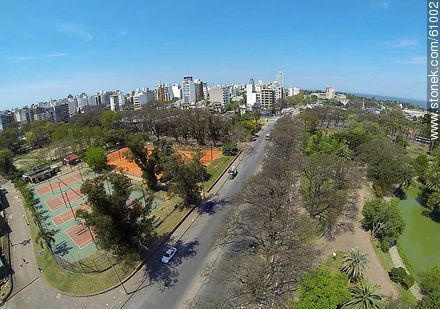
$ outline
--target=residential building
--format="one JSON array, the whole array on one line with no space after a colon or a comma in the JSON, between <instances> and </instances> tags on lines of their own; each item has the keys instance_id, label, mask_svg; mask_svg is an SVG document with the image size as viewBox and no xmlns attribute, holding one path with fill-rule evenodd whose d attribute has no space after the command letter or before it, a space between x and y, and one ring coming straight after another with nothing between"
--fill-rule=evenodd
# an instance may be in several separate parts
<instances>
[{"instance_id":1,"label":"residential building","mask_svg":"<svg viewBox=\"0 0 440 309\"><path fill-rule=\"evenodd\" d=\"M155 99L158 101L171 101L174 99L173 90L171 86L167 83L164 84L160 82L156 85L155 90Z\"/></svg>"},{"instance_id":2,"label":"residential building","mask_svg":"<svg viewBox=\"0 0 440 309\"><path fill-rule=\"evenodd\" d=\"M78 111L80 112L84 111L85 108L91 104L90 99L88 95L84 93L81 93L75 97L77 102Z\"/></svg>"},{"instance_id":3,"label":"residential building","mask_svg":"<svg viewBox=\"0 0 440 309\"><path fill-rule=\"evenodd\" d=\"M257 103L257 93L254 81L252 78L246 86L246 103L247 107L251 108L255 106Z\"/></svg>"},{"instance_id":4,"label":"residential building","mask_svg":"<svg viewBox=\"0 0 440 309\"><path fill-rule=\"evenodd\" d=\"M110 108L112 111L116 111L121 110L121 109L125 104L125 95L119 90L114 93L110 95Z\"/></svg>"},{"instance_id":5,"label":"residential building","mask_svg":"<svg viewBox=\"0 0 440 309\"><path fill-rule=\"evenodd\" d=\"M77 114L78 110L78 104L76 98L71 95L70 94L67 98L67 102L69 110L69 116L73 116L73 115Z\"/></svg>"},{"instance_id":6,"label":"residential building","mask_svg":"<svg viewBox=\"0 0 440 309\"><path fill-rule=\"evenodd\" d=\"M194 82L195 89L195 93L196 101L200 101L208 97L208 95L207 84L200 80L201 79L196 79Z\"/></svg>"},{"instance_id":7,"label":"residential building","mask_svg":"<svg viewBox=\"0 0 440 309\"><path fill-rule=\"evenodd\" d=\"M62 104L57 104L53 106L53 114L52 121L55 122L68 122L70 118L69 104L67 103L60 103ZM49 109L48 112L50 113Z\"/></svg>"},{"instance_id":8,"label":"residential building","mask_svg":"<svg viewBox=\"0 0 440 309\"><path fill-rule=\"evenodd\" d=\"M300 93L300 88L294 87L290 87L288 90L288 96L294 96Z\"/></svg>"},{"instance_id":9,"label":"residential building","mask_svg":"<svg viewBox=\"0 0 440 309\"><path fill-rule=\"evenodd\" d=\"M98 91L99 101L99 105L109 106L110 104L110 92L106 91L100 91L99 93Z\"/></svg>"},{"instance_id":10,"label":"residential building","mask_svg":"<svg viewBox=\"0 0 440 309\"><path fill-rule=\"evenodd\" d=\"M259 103L262 109L270 109L272 108L275 101L275 94L276 90L275 90L271 87L268 85L263 85L260 87L259 96Z\"/></svg>"},{"instance_id":11,"label":"residential building","mask_svg":"<svg viewBox=\"0 0 440 309\"><path fill-rule=\"evenodd\" d=\"M192 76L186 76L183 78L182 85L182 103L187 104L195 104L196 102L196 91L194 82Z\"/></svg>"},{"instance_id":12,"label":"residential building","mask_svg":"<svg viewBox=\"0 0 440 309\"><path fill-rule=\"evenodd\" d=\"M13 112L15 122L23 124L24 123L28 123L30 122L30 118L29 111L27 107L23 107L25 108L17 108L12 111L12 114Z\"/></svg>"},{"instance_id":13,"label":"residential building","mask_svg":"<svg viewBox=\"0 0 440 309\"><path fill-rule=\"evenodd\" d=\"M182 97L182 90L180 85L178 84L174 84L172 87L172 89L173 97L179 99Z\"/></svg>"},{"instance_id":14,"label":"residential building","mask_svg":"<svg viewBox=\"0 0 440 309\"><path fill-rule=\"evenodd\" d=\"M136 90L133 96L133 106L134 110L142 108L145 104L146 105L150 104L154 102L154 91L148 89L148 88L145 88L141 89L136 89Z\"/></svg>"},{"instance_id":15,"label":"residential building","mask_svg":"<svg viewBox=\"0 0 440 309\"><path fill-rule=\"evenodd\" d=\"M4 111L0 112L0 131L2 131L6 129L7 125L15 121L14 116L14 115L11 111L7 110L8 111Z\"/></svg>"},{"instance_id":16,"label":"residential building","mask_svg":"<svg viewBox=\"0 0 440 309\"><path fill-rule=\"evenodd\" d=\"M222 103L220 104L230 103L230 94L229 87L221 86L214 86L209 89L209 96L211 103Z\"/></svg>"}]
</instances>

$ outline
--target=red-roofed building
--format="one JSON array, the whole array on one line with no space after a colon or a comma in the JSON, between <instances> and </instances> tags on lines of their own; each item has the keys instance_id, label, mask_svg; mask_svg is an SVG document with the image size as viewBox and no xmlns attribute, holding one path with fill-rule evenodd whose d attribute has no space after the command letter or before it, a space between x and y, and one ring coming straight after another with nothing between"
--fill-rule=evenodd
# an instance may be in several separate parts
<instances>
[{"instance_id":1,"label":"red-roofed building","mask_svg":"<svg viewBox=\"0 0 440 309\"><path fill-rule=\"evenodd\" d=\"M71 153L67 155L63 158L63 163L64 165L68 165L72 166L77 164L78 162L79 164L80 159L78 155L74 153Z\"/></svg>"}]
</instances>

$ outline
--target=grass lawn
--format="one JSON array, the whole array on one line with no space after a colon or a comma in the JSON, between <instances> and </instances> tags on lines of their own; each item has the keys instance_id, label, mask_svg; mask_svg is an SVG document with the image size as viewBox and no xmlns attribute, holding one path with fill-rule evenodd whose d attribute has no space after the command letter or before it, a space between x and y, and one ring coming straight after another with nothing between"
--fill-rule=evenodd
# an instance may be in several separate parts
<instances>
[{"instance_id":1,"label":"grass lawn","mask_svg":"<svg viewBox=\"0 0 440 309\"><path fill-rule=\"evenodd\" d=\"M212 186L217 179L221 176L224 171L235 158L235 156L225 156L221 155L221 156L215 159L212 163L208 165L207 169L209 174L210 174L210 179L202 184L204 189L207 190Z\"/></svg>"},{"instance_id":2,"label":"grass lawn","mask_svg":"<svg viewBox=\"0 0 440 309\"><path fill-rule=\"evenodd\" d=\"M429 150L428 145L423 144L413 141L408 141L409 146L407 148L407 155L412 159L417 157L418 155L423 154L427 154L428 150Z\"/></svg>"},{"instance_id":3,"label":"grass lawn","mask_svg":"<svg viewBox=\"0 0 440 309\"><path fill-rule=\"evenodd\" d=\"M406 227L403 233L398 240L398 247L400 255L408 268L417 279L424 270L429 267L435 265L440 264L440 251L437 244L440 244L440 223L437 223L423 214L427 210L416 200L420 192L419 186L411 186L406 192L406 199L400 200L400 209L406 223Z\"/></svg>"},{"instance_id":4,"label":"grass lawn","mask_svg":"<svg viewBox=\"0 0 440 309\"><path fill-rule=\"evenodd\" d=\"M156 231L159 236L161 236L165 235L170 232L171 229L186 215L190 209L191 208L180 207L168 215L164 221L156 228Z\"/></svg>"},{"instance_id":5,"label":"grass lawn","mask_svg":"<svg viewBox=\"0 0 440 309\"><path fill-rule=\"evenodd\" d=\"M335 260L331 254L321 266L327 269L334 273L338 273L339 272L343 262L343 256L347 253L344 251L336 251L336 256Z\"/></svg>"}]
</instances>

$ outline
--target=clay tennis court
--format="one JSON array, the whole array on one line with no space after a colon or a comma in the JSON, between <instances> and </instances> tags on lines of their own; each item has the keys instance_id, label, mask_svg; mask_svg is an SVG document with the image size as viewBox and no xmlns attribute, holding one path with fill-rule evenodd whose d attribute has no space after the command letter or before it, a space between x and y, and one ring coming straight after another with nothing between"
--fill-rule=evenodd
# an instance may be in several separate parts
<instances>
[{"instance_id":1,"label":"clay tennis court","mask_svg":"<svg viewBox=\"0 0 440 309\"><path fill-rule=\"evenodd\" d=\"M66 211L52 218L53 223L57 226L59 226L69 221L74 219L74 214L73 216L72 210L66 210ZM86 204L84 204L73 208L73 212L75 212L80 209L87 210L91 209L90 208L90 206Z\"/></svg>"},{"instance_id":2,"label":"clay tennis court","mask_svg":"<svg viewBox=\"0 0 440 309\"><path fill-rule=\"evenodd\" d=\"M43 184L45 185L42 185L38 186L36 190L39 195L41 196L46 194L50 192L52 192L52 191L49 185ZM53 187L52 188L53 190Z\"/></svg>"},{"instance_id":3,"label":"clay tennis court","mask_svg":"<svg viewBox=\"0 0 440 309\"><path fill-rule=\"evenodd\" d=\"M63 193L63 195L59 194L53 197L46 200L45 202L47 206L52 212L64 206L68 207L70 201L70 203L71 203L81 198L81 196L75 192L71 190L67 191L68 192Z\"/></svg>"},{"instance_id":4,"label":"clay tennis court","mask_svg":"<svg viewBox=\"0 0 440 309\"><path fill-rule=\"evenodd\" d=\"M83 224L79 223L79 224L73 226L65 231L66 233L77 246L81 249L88 245L88 244L92 243L93 239L91 234L89 230Z\"/></svg>"},{"instance_id":5,"label":"clay tennis court","mask_svg":"<svg viewBox=\"0 0 440 309\"><path fill-rule=\"evenodd\" d=\"M116 151L112 152L107 155L107 160L108 164L115 167L123 172L134 176L141 177L142 173L141 169L133 162L131 162L125 158L125 154L129 151L128 148L123 148ZM202 151L203 155L201 159L201 163L207 167L210 163L221 155L221 150L217 148L213 148L212 151L209 147L209 149L203 149ZM195 151L185 150L180 150L180 149L176 152L187 159L191 159L195 155ZM146 150L150 155L153 148L147 148Z\"/></svg>"}]
</instances>

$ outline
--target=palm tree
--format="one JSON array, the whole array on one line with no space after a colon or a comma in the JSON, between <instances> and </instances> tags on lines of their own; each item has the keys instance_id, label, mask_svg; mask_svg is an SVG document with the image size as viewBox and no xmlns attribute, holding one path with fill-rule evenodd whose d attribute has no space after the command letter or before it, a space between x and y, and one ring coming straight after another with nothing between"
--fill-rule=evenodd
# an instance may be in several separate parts
<instances>
[{"instance_id":1,"label":"palm tree","mask_svg":"<svg viewBox=\"0 0 440 309\"><path fill-rule=\"evenodd\" d=\"M363 275L367 267L368 262L367 255L363 253L360 249L356 247L356 248L350 250L343 258L343 264L340 270L348 275L350 282L354 282L363 277Z\"/></svg>"},{"instance_id":2,"label":"palm tree","mask_svg":"<svg viewBox=\"0 0 440 309\"><path fill-rule=\"evenodd\" d=\"M55 243L55 237L54 239L55 233L55 231L44 228L41 228L37 235L36 241L39 242L42 247L43 247L43 243L47 243L46 244L51 252L52 250L52 244Z\"/></svg>"},{"instance_id":3,"label":"palm tree","mask_svg":"<svg viewBox=\"0 0 440 309\"><path fill-rule=\"evenodd\" d=\"M398 172L399 186L398 190L401 191L402 189L410 186L412 181L413 175L413 168L408 164L404 164L400 170Z\"/></svg>"},{"instance_id":4,"label":"palm tree","mask_svg":"<svg viewBox=\"0 0 440 309\"><path fill-rule=\"evenodd\" d=\"M336 151L336 155L339 157L344 159L345 160L350 160L351 156L351 151L349 147L346 143L342 142L340 142L337 147Z\"/></svg>"},{"instance_id":5,"label":"palm tree","mask_svg":"<svg viewBox=\"0 0 440 309\"><path fill-rule=\"evenodd\" d=\"M42 226L41 222L44 221L44 212L42 211L35 211L33 215L34 222L35 222L41 230Z\"/></svg>"},{"instance_id":6,"label":"palm tree","mask_svg":"<svg viewBox=\"0 0 440 309\"><path fill-rule=\"evenodd\" d=\"M382 300L382 296L378 292L378 286L365 281L362 281L350 289L352 297L347 303L342 306L343 309L381 309L385 308L384 304Z\"/></svg>"},{"instance_id":7,"label":"palm tree","mask_svg":"<svg viewBox=\"0 0 440 309\"><path fill-rule=\"evenodd\" d=\"M432 163L426 171L424 176L426 180L426 184L429 190L439 190L440 188L440 165L437 159L433 164Z\"/></svg>"}]
</instances>

